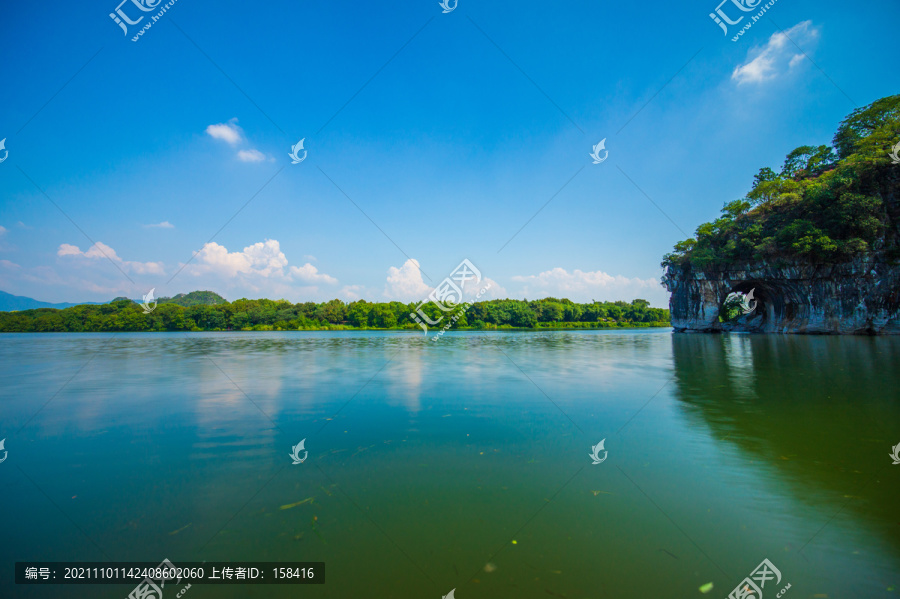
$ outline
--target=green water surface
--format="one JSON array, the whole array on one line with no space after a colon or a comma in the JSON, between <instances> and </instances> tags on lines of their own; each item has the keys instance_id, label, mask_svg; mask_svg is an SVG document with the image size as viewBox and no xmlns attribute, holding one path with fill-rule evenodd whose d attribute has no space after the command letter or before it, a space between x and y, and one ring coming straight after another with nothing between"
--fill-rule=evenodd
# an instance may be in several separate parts
<instances>
[{"instance_id":1,"label":"green water surface","mask_svg":"<svg viewBox=\"0 0 900 599\"><path fill-rule=\"evenodd\" d=\"M446 333L437 343L409 333L6 334L0 337L0 433L9 454L0 471L0 597L125 598L134 586L15 586L15 561L326 561L326 584L313 586L192 585L184 598L297 597L439 599L455 588L455 598L724 598L765 558L781 571L782 581L764 586L767 599L789 584L787 599L900 597L900 469L888 455L900 439L900 338L672 334L667 328L650 330L523 333ZM307 461L295 466L288 453L304 438ZM604 440L606 461L592 465L591 447Z\"/></svg>"}]
</instances>

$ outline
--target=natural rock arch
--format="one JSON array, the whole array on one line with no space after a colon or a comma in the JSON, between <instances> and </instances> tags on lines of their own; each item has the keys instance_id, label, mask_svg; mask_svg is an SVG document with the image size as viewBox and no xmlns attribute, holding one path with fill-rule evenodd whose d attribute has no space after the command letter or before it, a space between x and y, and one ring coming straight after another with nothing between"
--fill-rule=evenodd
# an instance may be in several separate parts
<instances>
[{"instance_id":1,"label":"natural rock arch","mask_svg":"<svg viewBox=\"0 0 900 599\"><path fill-rule=\"evenodd\" d=\"M696 270L687 265L680 268L668 268L662 282L671 293L670 310L673 328L677 331L715 332L728 331L825 334L900 334L900 267L879 256L868 255L843 264L819 265L799 263L776 265L761 263ZM724 323L719 318L728 295L733 292L748 293L752 288L758 304L755 314Z\"/></svg>"}]
</instances>

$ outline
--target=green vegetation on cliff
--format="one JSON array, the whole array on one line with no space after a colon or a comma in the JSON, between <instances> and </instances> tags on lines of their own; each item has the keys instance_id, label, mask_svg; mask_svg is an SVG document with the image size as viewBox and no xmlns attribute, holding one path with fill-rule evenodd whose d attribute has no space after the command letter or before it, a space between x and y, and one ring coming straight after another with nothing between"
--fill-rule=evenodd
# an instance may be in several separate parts
<instances>
[{"instance_id":1,"label":"green vegetation on cliff","mask_svg":"<svg viewBox=\"0 0 900 599\"><path fill-rule=\"evenodd\" d=\"M697 228L696 237L678 243L662 262L662 267L683 267L690 265L700 269L741 262L768 261L775 264L798 260L810 262L841 262L873 250L884 250L893 258L900 257L900 230L900 166L892 161L892 149L900 140L900 94L878 100L867 106L856 110L844 119L833 139L833 146L802 146L789 153L778 173L767 167L759 170L747 197L725 204L720 218Z\"/></svg>"},{"instance_id":2,"label":"green vegetation on cliff","mask_svg":"<svg viewBox=\"0 0 900 599\"><path fill-rule=\"evenodd\" d=\"M120 299L104 305L81 305L60 310L46 308L16 312L0 312L0 332L94 332L119 331L288 330L397 329L421 330L409 317L418 305L398 302L372 303L361 300L347 304L337 299L322 303L309 302L293 304L285 300L241 299L230 303L211 292L195 292L174 297L184 305L162 300L148 315L134 300ZM524 328L597 328L663 326L669 325L669 310L650 307L646 300L638 299L631 302L598 302L578 304L566 299L546 298L538 301L494 300L474 303L455 323L452 328L489 329ZM436 305L428 303L422 309L433 321L444 315ZM444 318L434 330L447 323L450 318Z\"/></svg>"}]
</instances>

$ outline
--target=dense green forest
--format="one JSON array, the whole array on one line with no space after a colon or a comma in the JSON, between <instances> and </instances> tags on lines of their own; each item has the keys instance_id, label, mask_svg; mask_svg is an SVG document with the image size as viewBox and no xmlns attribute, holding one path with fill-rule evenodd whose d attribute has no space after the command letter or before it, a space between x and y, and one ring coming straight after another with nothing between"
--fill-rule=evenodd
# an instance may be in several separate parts
<instances>
[{"instance_id":1,"label":"dense green forest","mask_svg":"<svg viewBox=\"0 0 900 599\"><path fill-rule=\"evenodd\" d=\"M900 258L898 236L900 221L900 168L895 157L900 136L900 94L881 99L854 111L841 122L830 146L801 146L788 154L778 173L767 167L759 170L746 197L725 204L720 218L697 228L696 237L678 243L663 259L662 267L685 268L692 265L700 269L739 262L767 261L776 265L796 261L817 263L846 261L869 251L884 251L890 259Z\"/></svg>"},{"instance_id":2,"label":"dense green forest","mask_svg":"<svg viewBox=\"0 0 900 599\"><path fill-rule=\"evenodd\" d=\"M60 310L47 308L0 313L0 332L86 332L131 331L306 330L395 329L423 330L409 317L418 305L398 302L372 303L361 300L347 303L337 299L322 303L307 302L294 304L284 300L242 299L230 303L213 292L198 291L159 300L155 309L146 314L140 304L127 298L119 298L107 304L77 306ZM492 300L471 304L454 324L453 328L478 329L599 328L669 326L669 310L650 307L646 300L637 299L632 302L598 302L578 304L566 299L545 298L537 301L509 300ZM422 308L433 322L444 314L432 302ZM446 316L433 330L437 330L450 320Z\"/></svg>"}]
</instances>

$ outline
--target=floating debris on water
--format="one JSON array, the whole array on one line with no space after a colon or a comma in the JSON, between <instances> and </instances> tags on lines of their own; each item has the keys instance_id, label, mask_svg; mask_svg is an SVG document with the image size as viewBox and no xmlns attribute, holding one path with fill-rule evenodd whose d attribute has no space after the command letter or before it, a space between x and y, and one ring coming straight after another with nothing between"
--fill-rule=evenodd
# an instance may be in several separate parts
<instances>
[{"instance_id":1,"label":"floating debris on water","mask_svg":"<svg viewBox=\"0 0 900 599\"><path fill-rule=\"evenodd\" d=\"M314 496L305 499L301 501L294 503L280 506L280 510L285 510L293 508L306 503L311 503L315 498Z\"/></svg>"},{"instance_id":2,"label":"floating debris on water","mask_svg":"<svg viewBox=\"0 0 900 599\"><path fill-rule=\"evenodd\" d=\"M484 567L484 571L487 573L491 573L497 570L497 566L495 564L488 562Z\"/></svg>"},{"instance_id":3,"label":"floating debris on water","mask_svg":"<svg viewBox=\"0 0 900 599\"><path fill-rule=\"evenodd\" d=\"M193 523L189 523L183 527L169 533L167 533L171 536L175 535L185 530L190 527Z\"/></svg>"},{"instance_id":4,"label":"floating debris on water","mask_svg":"<svg viewBox=\"0 0 900 599\"><path fill-rule=\"evenodd\" d=\"M709 582L700 586L699 589L700 592L705 594L710 592L713 588L713 582Z\"/></svg>"}]
</instances>

